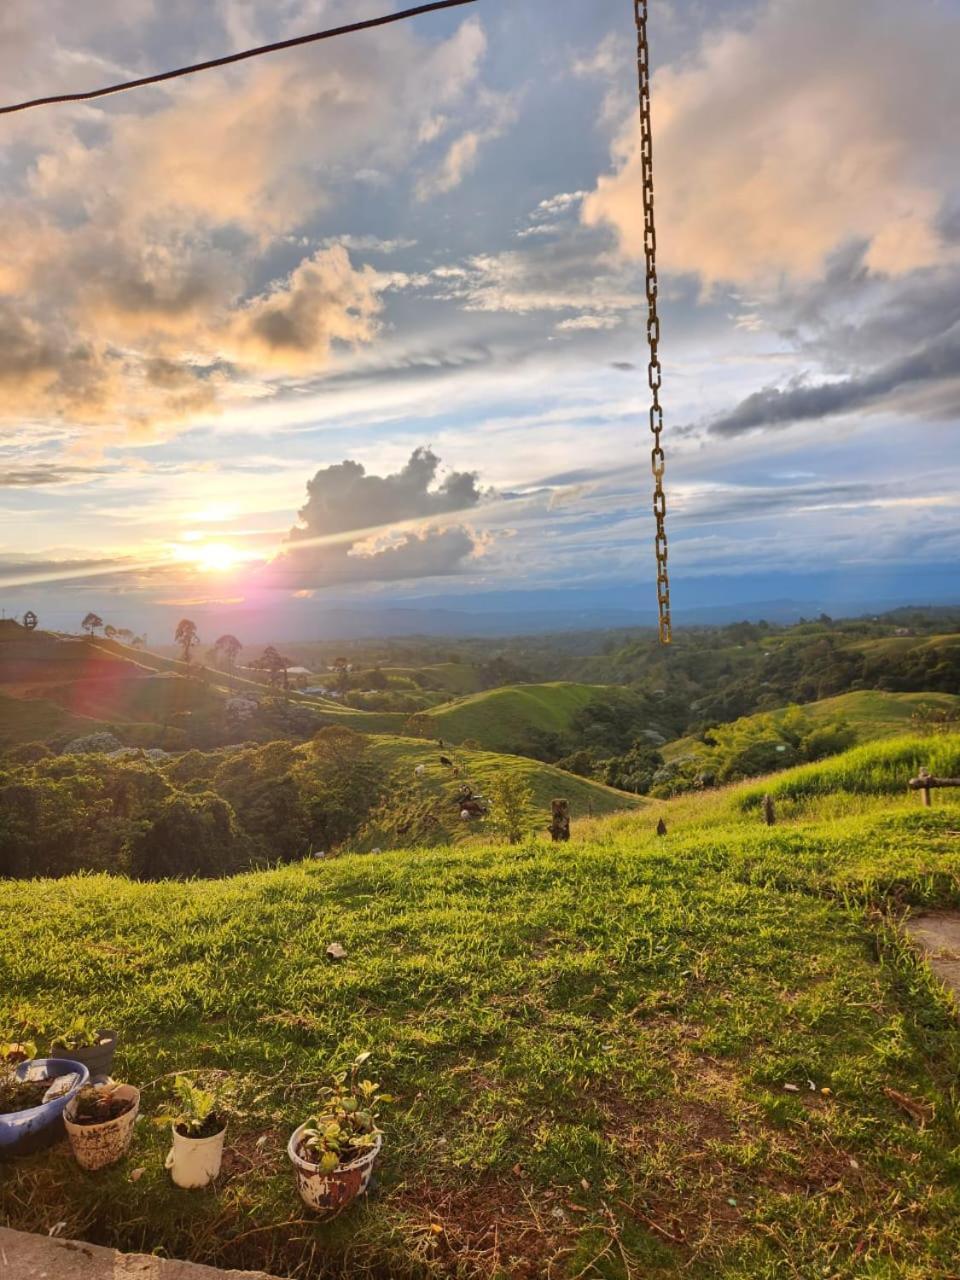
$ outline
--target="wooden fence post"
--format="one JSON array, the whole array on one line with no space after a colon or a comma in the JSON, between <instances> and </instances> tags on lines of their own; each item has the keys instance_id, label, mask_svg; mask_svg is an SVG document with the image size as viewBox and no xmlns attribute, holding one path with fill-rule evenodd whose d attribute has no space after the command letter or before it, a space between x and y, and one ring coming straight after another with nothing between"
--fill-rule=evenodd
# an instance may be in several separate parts
<instances>
[{"instance_id":1,"label":"wooden fence post","mask_svg":"<svg viewBox=\"0 0 960 1280\"><path fill-rule=\"evenodd\" d=\"M908 782L909 789L921 791L923 805L927 807L931 806L931 790L941 788L960 788L960 778L943 778L932 775L925 769L919 769L917 777Z\"/></svg>"},{"instance_id":2,"label":"wooden fence post","mask_svg":"<svg viewBox=\"0 0 960 1280\"><path fill-rule=\"evenodd\" d=\"M929 786L921 787L922 802L924 807L930 807L932 803L931 790ZM920 769L917 774L922 781L927 781L930 775L926 769Z\"/></svg>"},{"instance_id":3,"label":"wooden fence post","mask_svg":"<svg viewBox=\"0 0 960 1280\"><path fill-rule=\"evenodd\" d=\"M552 822L549 829L554 842L564 842L570 840L570 819L569 802L564 799L553 799L552 804Z\"/></svg>"}]
</instances>

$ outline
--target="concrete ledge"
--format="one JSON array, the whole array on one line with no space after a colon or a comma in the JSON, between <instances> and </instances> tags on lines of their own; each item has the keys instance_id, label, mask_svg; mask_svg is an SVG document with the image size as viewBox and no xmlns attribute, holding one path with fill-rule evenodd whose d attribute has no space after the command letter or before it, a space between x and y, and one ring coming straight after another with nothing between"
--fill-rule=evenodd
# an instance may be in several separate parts
<instances>
[{"instance_id":1,"label":"concrete ledge","mask_svg":"<svg viewBox=\"0 0 960 1280\"><path fill-rule=\"evenodd\" d=\"M113 1249L15 1231L0 1227L0 1280L278 1280L261 1272L223 1270L186 1262L171 1261L145 1255L121 1254Z\"/></svg>"}]
</instances>

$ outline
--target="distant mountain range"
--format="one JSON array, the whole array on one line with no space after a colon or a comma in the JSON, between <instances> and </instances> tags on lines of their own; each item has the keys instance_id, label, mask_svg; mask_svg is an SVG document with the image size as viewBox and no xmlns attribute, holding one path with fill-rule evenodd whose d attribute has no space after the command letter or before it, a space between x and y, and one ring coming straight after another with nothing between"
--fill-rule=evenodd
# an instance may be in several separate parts
<instances>
[{"instance_id":1,"label":"distant mountain range","mask_svg":"<svg viewBox=\"0 0 960 1280\"><path fill-rule=\"evenodd\" d=\"M2 601L8 616L32 607L40 616L42 626L76 631L84 612L93 608L106 620L147 633L153 644L166 642L179 618L185 615L196 621L205 644L226 630L237 633L246 643L412 636L497 636L656 625L653 590L649 583L617 581L585 585L573 583L548 587L491 589L486 583L447 592L418 595L395 588L388 594L318 591L310 598L275 597L269 601L160 604L107 592L101 583L73 584L69 592L38 591L29 601L23 592ZM934 607L960 604L960 570L955 564L908 569L894 566L889 572L745 575L741 577L676 578L673 589L673 616L678 625L717 625L745 619L788 623L825 613L841 617L884 612L908 605Z\"/></svg>"}]
</instances>

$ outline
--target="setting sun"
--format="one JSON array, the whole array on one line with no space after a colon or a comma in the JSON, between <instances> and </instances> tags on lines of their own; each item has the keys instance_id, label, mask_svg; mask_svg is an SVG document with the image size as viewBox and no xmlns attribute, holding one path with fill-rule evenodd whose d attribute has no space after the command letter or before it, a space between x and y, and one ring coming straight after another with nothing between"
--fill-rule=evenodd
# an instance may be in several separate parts
<instances>
[{"instance_id":1,"label":"setting sun","mask_svg":"<svg viewBox=\"0 0 960 1280\"><path fill-rule=\"evenodd\" d=\"M224 572L234 568L245 558L244 553L237 548L225 543L194 543L178 546L176 550L176 558L185 563L191 564L201 570L209 572Z\"/></svg>"}]
</instances>

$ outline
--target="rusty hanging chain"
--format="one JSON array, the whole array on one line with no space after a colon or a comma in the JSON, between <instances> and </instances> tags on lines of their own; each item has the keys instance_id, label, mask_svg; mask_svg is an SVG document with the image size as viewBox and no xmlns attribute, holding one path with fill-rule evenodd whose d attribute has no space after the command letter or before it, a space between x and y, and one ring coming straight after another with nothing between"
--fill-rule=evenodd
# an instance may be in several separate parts
<instances>
[{"instance_id":1,"label":"rusty hanging chain","mask_svg":"<svg viewBox=\"0 0 960 1280\"><path fill-rule=\"evenodd\" d=\"M650 68L647 32L648 0L634 0L637 34L642 176L646 286L648 309L647 333L649 348L648 382L651 392L650 427L654 440L651 458L654 481L654 498L653 507L656 523L657 590L660 642L669 645L672 639L667 535L665 526L666 500L663 484L665 457L661 442L663 412L659 396L662 374L658 351L660 335L654 204L652 129L650 107Z\"/></svg>"}]
</instances>

